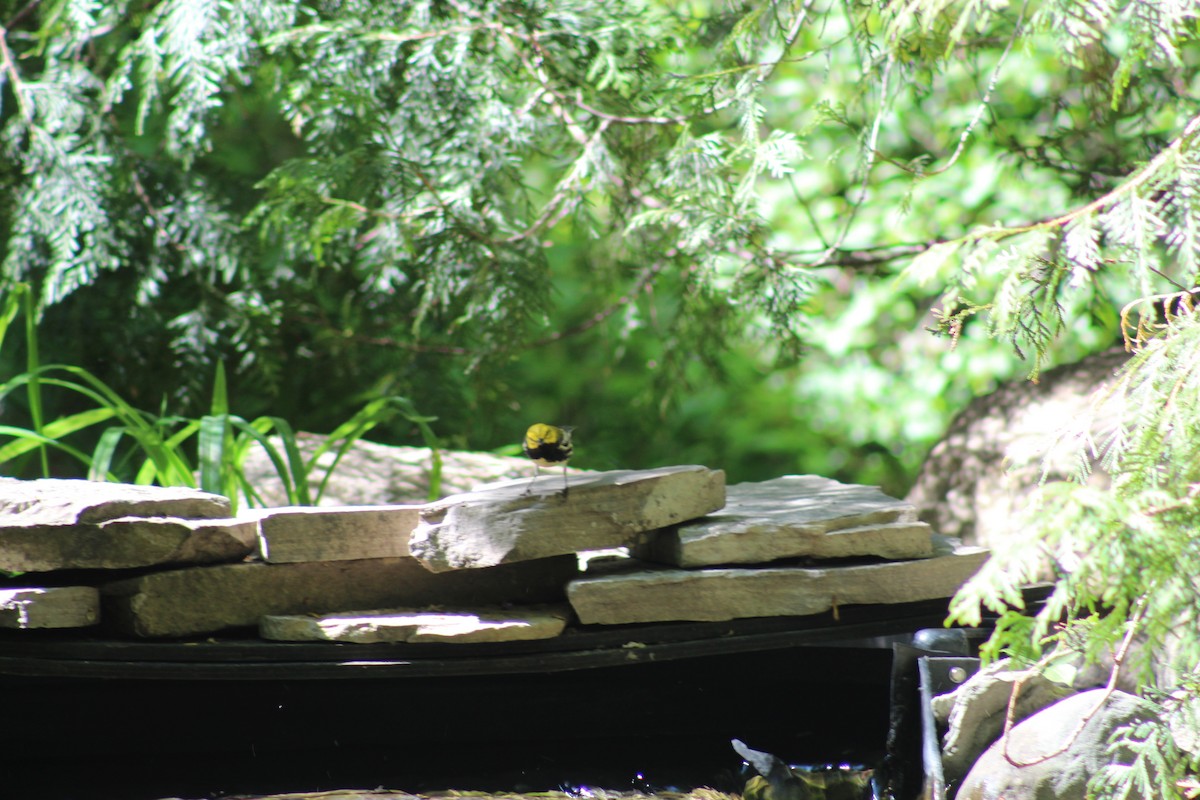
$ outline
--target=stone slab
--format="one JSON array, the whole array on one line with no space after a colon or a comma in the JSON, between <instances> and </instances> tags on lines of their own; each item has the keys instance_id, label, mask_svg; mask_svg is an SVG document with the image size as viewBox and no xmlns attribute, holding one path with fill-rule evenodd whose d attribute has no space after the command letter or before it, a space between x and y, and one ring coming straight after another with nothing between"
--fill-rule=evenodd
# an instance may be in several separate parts
<instances>
[{"instance_id":1,"label":"stone slab","mask_svg":"<svg viewBox=\"0 0 1200 800\"><path fill-rule=\"evenodd\" d=\"M163 516L187 519L217 519L231 517L230 501L222 496L183 487L161 487L67 479L48 479L22 480L0 477L0 525L22 527L41 525L70 525L78 523L98 523L129 516Z\"/></svg>"},{"instance_id":2,"label":"stone slab","mask_svg":"<svg viewBox=\"0 0 1200 800\"><path fill-rule=\"evenodd\" d=\"M380 610L322 615L282 615L266 616L260 621L259 632L263 638L281 641L327 641L361 643L411 643L428 642L463 643L505 642L552 638L561 634L570 616L569 608L564 607L534 607L482 610Z\"/></svg>"},{"instance_id":3,"label":"stone slab","mask_svg":"<svg viewBox=\"0 0 1200 800\"><path fill-rule=\"evenodd\" d=\"M283 564L249 563L196 567L158 572L102 586L105 621L121 632L142 637L183 636L256 625L266 615L332 612L367 608L423 607L431 605L477 606L504 603L539 603L561 601L566 583L578 572L576 558L567 556L473 571L434 575L413 558L395 558Z\"/></svg>"},{"instance_id":4,"label":"stone slab","mask_svg":"<svg viewBox=\"0 0 1200 800\"><path fill-rule=\"evenodd\" d=\"M0 627L13 629L68 628L86 627L98 623L100 618L100 599L98 589L88 586L65 586L0 589Z\"/></svg>"},{"instance_id":5,"label":"stone slab","mask_svg":"<svg viewBox=\"0 0 1200 800\"><path fill-rule=\"evenodd\" d=\"M408 537L418 523L421 505L380 505L345 508L289 507L258 511L259 529L259 552L263 560L272 563L288 563L398 557L409 557Z\"/></svg>"},{"instance_id":6,"label":"stone slab","mask_svg":"<svg viewBox=\"0 0 1200 800\"><path fill-rule=\"evenodd\" d=\"M666 530L633 550L637 557L686 567L767 562L794 557L831 558L874 556L890 559L924 558L933 554L932 531L926 523L919 522L912 504L889 497L876 487L848 484L813 475L792 475L756 483L740 483L728 488L725 507L700 520Z\"/></svg>"},{"instance_id":7,"label":"stone slab","mask_svg":"<svg viewBox=\"0 0 1200 800\"><path fill-rule=\"evenodd\" d=\"M124 517L96 523L13 525L0 514L0 569L18 572L45 572L66 569L116 569L189 563L205 563L238 561L253 552L256 546L257 522L244 519L188 519L168 517Z\"/></svg>"},{"instance_id":8,"label":"stone slab","mask_svg":"<svg viewBox=\"0 0 1200 800\"><path fill-rule=\"evenodd\" d=\"M558 555L629 545L647 532L703 516L725 505L724 472L700 466L676 466L640 471L622 470L571 476L568 495L561 493L561 476L545 476L528 494L529 480L512 481L485 487L471 493L454 496L426 506L409 542L411 553L432 571L471 569Z\"/></svg>"},{"instance_id":9,"label":"stone slab","mask_svg":"<svg viewBox=\"0 0 1200 800\"><path fill-rule=\"evenodd\" d=\"M681 569L658 568L579 578L568 584L568 598L582 624L614 624L677 621L721 621L748 617L812 615L850 604L893 604L952 596L988 557L985 549L960 547L926 559L818 568L792 567Z\"/></svg>"}]
</instances>

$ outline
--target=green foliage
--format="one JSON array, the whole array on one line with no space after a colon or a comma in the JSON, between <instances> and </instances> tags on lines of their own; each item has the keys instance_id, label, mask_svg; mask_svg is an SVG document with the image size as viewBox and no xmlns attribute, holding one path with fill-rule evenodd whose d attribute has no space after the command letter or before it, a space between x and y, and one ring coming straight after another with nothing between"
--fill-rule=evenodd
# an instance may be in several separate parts
<instances>
[{"instance_id":1,"label":"green foliage","mask_svg":"<svg viewBox=\"0 0 1200 800\"><path fill-rule=\"evenodd\" d=\"M11 466L35 451L39 454L42 477L52 477L48 452L52 448L83 464L90 480L122 480L139 484L182 485L228 496L236 508L240 495L265 506L256 488L248 481L243 466L252 446L261 447L273 465L290 505L317 504L339 462L354 443L375 427L398 415L418 427L433 456L429 500L440 496L441 460L437 439L429 425L437 418L420 415L408 398L386 397L373 400L333 431L306 460L290 425L282 418L264 416L250 422L230 412L224 365L217 364L210 412L199 419L150 414L134 408L114 390L82 367L66 365L39 365L36 326L26 324L29 369L0 385L0 403L24 387L34 423L31 428L0 424L0 437L10 437L0 448L0 465ZM85 399L88 409L42 423L43 388L55 388ZM23 304L26 321L34 318L30 291L23 287L9 294L0 315L0 345ZM307 477L330 451L333 455L314 494ZM90 453L72 444L90 429L96 431ZM133 447L122 447L125 440L132 440Z\"/></svg>"},{"instance_id":2,"label":"green foliage","mask_svg":"<svg viewBox=\"0 0 1200 800\"><path fill-rule=\"evenodd\" d=\"M1184 285L1195 268L1195 9L1190 2L966 2L662 4L434 2L315 5L295 2L111 4L50 1L2 6L0 184L13 201L0 215L4 289L28 282L44 317L43 348L154 405L164 396L187 413L202 414L212 362L227 362L243 412L281 415L302 428L324 429L374 396L397 393L438 408L456 445L495 446L519 433L548 348L570 336L592 351L610 339L628 358L621 392L607 390L574 421L600 424L611 406L653 409L662 427L692 387L722 380L724 354L736 349L760 373L808 355L802 374L774 388L770 405L804 401L799 425L860 452L887 452L907 474L962 400L1018 369L990 348L990 336L1010 340L1035 376L1047 360L1076 357L1116 334L1111 306ZM925 316L939 296L936 322L962 352L921 341ZM664 461L664 451L600 452L602 460ZM416 428L389 426L387 438L412 439ZM840 453L852 470L868 468L856 455ZM885 293L877 279L900 275Z\"/></svg>"},{"instance_id":3,"label":"green foliage","mask_svg":"<svg viewBox=\"0 0 1200 800\"><path fill-rule=\"evenodd\" d=\"M222 371L219 367L213 412L198 419L155 415L135 409L111 388L82 368L65 365L47 365L0 384L0 401L23 387L56 388L82 396L95 406L88 410L65 416L34 429L0 424L0 436L11 437L0 448L0 464L10 468L31 452L54 448L82 464L90 480L121 480L132 483L188 486L228 496L236 506L240 495L259 505L266 505L246 476L242 465L255 444L264 450L281 481L289 505L317 504L339 462L356 441L377 425L398 414L420 427L434 457L429 500L439 496L441 463L437 440L428 424L436 418L420 416L407 398L389 397L373 401L340 426L307 459L302 454L291 426L279 417L264 416L250 422L225 410ZM313 492L307 476L328 452L334 452L322 482ZM70 442L89 429L98 430L94 448L88 453ZM44 454L45 477L52 477ZM132 441L132 447L122 447L127 439Z\"/></svg>"},{"instance_id":4,"label":"green foliage","mask_svg":"<svg viewBox=\"0 0 1200 800\"><path fill-rule=\"evenodd\" d=\"M811 274L773 246L757 206L762 185L787 176L804 156L796 133L770 124L762 97L784 51L810 19L807 6L722 10L604 3L231 3L89 4L65 1L1 10L8 67L0 75L12 100L3 110L3 189L20 200L0 222L4 285L30 283L45 321L44 348L153 403L165 396L188 413L199 414L213 360L226 362L244 408L282 416L317 430L374 396L396 392L457 411L446 423L463 444L495 444L466 423L488 413L471 402L513 405L490 388L514 355L569 325L558 313L563 290L548 247L576 240L593 242L574 269L592 318L609 318L632 278L646 289L669 273L679 291L653 296L653 312L676 320L680 345L709 365L729 341L761 326L761 337L794 359L802 342L801 306L814 288ZM693 369L689 356L660 359L655 387L671 386ZM99 343L80 335L97 307L123 311ZM408 438L416 429L394 425L390 438ZM38 104L43 92L53 90L62 101Z\"/></svg>"},{"instance_id":5,"label":"green foliage","mask_svg":"<svg viewBox=\"0 0 1200 800\"><path fill-rule=\"evenodd\" d=\"M1096 398L1095 403L1117 403L1117 421L1110 431L1093 431L1092 419L1082 419L1062 444L1077 449L1080 483L1048 483L1039 505L1030 509L1024 534L1004 544L952 602L952 620L977 624L983 607L1024 622L998 626L990 644L991 653L1011 652L1032 660L1068 640L1092 662L1115 653L1116 667L1148 690L1173 699L1163 707L1161 721L1120 729L1118 741L1137 755L1131 765L1113 765L1100 775L1094 789L1102 796L1126 796L1132 790L1148 797L1184 797L1176 785L1188 770L1196 770L1195 757L1164 743L1173 737L1165 724L1182 709L1194 711L1197 666L1200 662L1200 640L1186 634L1200 617L1200 589L1195 578L1200 567L1200 547L1193 533L1200 524L1200 443L1195 422L1200 408L1200 332L1192 291L1142 300L1136 324L1132 307L1124 313L1134 354L1120 374L1111 394ZM1048 564L1055 582L1052 594L1031 618L1014 613L1023 608L1019 588L1042 578ZM1093 458L1100 458L1112 485L1103 491L1086 484ZM1154 656L1175 666L1174 672L1152 669ZM1136 638L1141 648L1130 652L1128 644Z\"/></svg>"},{"instance_id":6,"label":"green foliage","mask_svg":"<svg viewBox=\"0 0 1200 800\"><path fill-rule=\"evenodd\" d=\"M1193 737L1200 731L1197 700L1200 696L1200 683L1196 674L1184 676L1180 687L1170 694L1150 693L1155 709L1154 718L1115 730L1109 742L1109 751L1113 761L1101 770L1089 788L1090 796L1130 797L1135 796L1180 800L1194 797L1197 774L1200 770L1200 757L1180 747L1180 734Z\"/></svg>"}]
</instances>

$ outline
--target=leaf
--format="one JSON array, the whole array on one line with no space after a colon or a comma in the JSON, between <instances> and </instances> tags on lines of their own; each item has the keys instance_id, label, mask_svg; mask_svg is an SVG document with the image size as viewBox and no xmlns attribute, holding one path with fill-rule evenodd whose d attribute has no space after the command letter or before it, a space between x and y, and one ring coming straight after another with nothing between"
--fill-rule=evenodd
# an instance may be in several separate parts
<instances>
[{"instance_id":1,"label":"leaf","mask_svg":"<svg viewBox=\"0 0 1200 800\"><path fill-rule=\"evenodd\" d=\"M1100 232L1095 223L1095 217L1089 214L1079 216L1065 228L1063 240L1063 250L1072 269L1071 276L1071 287L1078 288L1088 281L1098 268L1100 260Z\"/></svg>"},{"instance_id":2,"label":"leaf","mask_svg":"<svg viewBox=\"0 0 1200 800\"><path fill-rule=\"evenodd\" d=\"M943 270L957 254L963 244L958 241L952 241L935 244L913 259L904 269L901 274L901 278L915 281L918 286L925 287L934 281L941 281L944 277Z\"/></svg>"},{"instance_id":3,"label":"leaf","mask_svg":"<svg viewBox=\"0 0 1200 800\"><path fill-rule=\"evenodd\" d=\"M226 445L232 425L230 416L226 413L204 415L200 421L198 439L198 462L200 474L200 487L203 491L219 494L227 494L228 488L225 478L228 451Z\"/></svg>"}]
</instances>

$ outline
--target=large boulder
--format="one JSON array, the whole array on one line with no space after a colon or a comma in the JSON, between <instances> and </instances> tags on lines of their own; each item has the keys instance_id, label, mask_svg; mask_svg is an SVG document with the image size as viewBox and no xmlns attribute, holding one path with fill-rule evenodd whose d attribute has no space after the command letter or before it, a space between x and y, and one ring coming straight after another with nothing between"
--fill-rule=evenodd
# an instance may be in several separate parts
<instances>
[{"instance_id":1,"label":"large boulder","mask_svg":"<svg viewBox=\"0 0 1200 800\"><path fill-rule=\"evenodd\" d=\"M957 784L986 749L1001 736L1010 708L1013 720L1019 722L1071 694L1070 688L1054 682L1033 671L1013 669L1010 661L1006 659L984 667L954 691L933 699L933 713L948 729L943 741L942 756L943 773L948 783Z\"/></svg>"},{"instance_id":2,"label":"large boulder","mask_svg":"<svg viewBox=\"0 0 1200 800\"><path fill-rule=\"evenodd\" d=\"M1117 729L1154 718L1153 705L1133 695L1114 690L1110 695L1105 689L1096 689L1070 696L1015 725L1007 736L994 743L972 767L955 796L961 800L1086 800L1088 782L1105 766L1115 762L1129 764L1133 756L1125 747L1109 748L1110 738Z\"/></svg>"},{"instance_id":3,"label":"large boulder","mask_svg":"<svg viewBox=\"0 0 1200 800\"><path fill-rule=\"evenodd\" d=\"M324 452L307 478L314 492L334 467L318 503L322 506L361 506L423 503L427 501L434 470L433 454L429 448L384 445L361 439L353 443L334 465L336 450ZM441 496L471 491L480 484L501 480L533 476L533 466L527 458L502 456L489 453L442 450L441 455ZM286 506L289 502L275 467L261 446L255 445L243 463L245 476L269 507ZM310 460L328 437L310 433L298 433L297 445L303 457Z\"/></svg>"},{"instance_id":4,"label":"large boulder","mask_svg":"<svg viewBox=\"0 0 1200 800\"><path fill-rule=\"evenodd\" d=\"M1098 393L1111 386L1114 373L1126 362L1129 354L1118 348L1043 372L1038 383L1024 380L1006 384L989 394L976 399L954 418L944 438L932 449L906 499L917 508L920 518L940 534L962 538L963 542L990 548L1009 533L1026 501L1039 484L1048 453L1050 479L1065 479L1073 476L1075 457L1065 448L1054 448L1061 434L1090 419L1092 430L1100 433L1112 427L1119 404L1112 401L1102 402L1093 418L1092 400L1105 397ZM1092 481L1104 486L1108 478L1093 464Z\"/></svg>"}]
</instances>

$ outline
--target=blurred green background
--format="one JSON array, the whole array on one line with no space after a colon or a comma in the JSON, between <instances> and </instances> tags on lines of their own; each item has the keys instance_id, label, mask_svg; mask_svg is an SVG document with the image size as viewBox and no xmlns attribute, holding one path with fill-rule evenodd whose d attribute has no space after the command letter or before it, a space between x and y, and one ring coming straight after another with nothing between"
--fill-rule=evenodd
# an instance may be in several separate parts
<instances>
[{"instance_id":1,"label":"blurred green background","mask_svg":"<svg viewBox=\"0 0 1200 800\"><path fill-rule=\"evenodd\" d=\"M1195 110L1197 46L1180 37L1176 61L1122 60L1141 34L1113 17L1104 39L1062 30L1063 4L965 4L935 20L913 16L910 4L497 2L305 3L273 1L252 4L120 3L0 3L9 62L0 114L0 184L11 201L0 214L4 291L32 287L40 363L78 364L144 411L189 419L210 412L218 362L227 369L229 408L246 418L274 414L301 431L329 432L373 398L399 394L428 416L443 447L515 453L525 427L536 420L576 426L576 467L606 469L696 463L726 470L730 483L811 472L903 493L954 413L976 394L1118 342L1118 308L1147 289L1118 270L1090 276L1059 296L1062 329L1032 345L978 316L953 338L934 335L936 309L995 298L1014 269L1005 242L955 253L932 247L988 227L1042 221L1088 202L1163 147ZM18 311L0 349L0 378L24 374L31 365ZM45 421L87 409L89 399L42 386ZM397 416L367 434L382 443L421 444L418 426ZM5 425L30 425L27 394L10 389L1 408ZM0 465L6 474L36 475L39 462L29 452ZM80 463L55 454L55 474L82 474ZM74 433L86 451L101 429Z\"/></svg>"}]
</instances>

